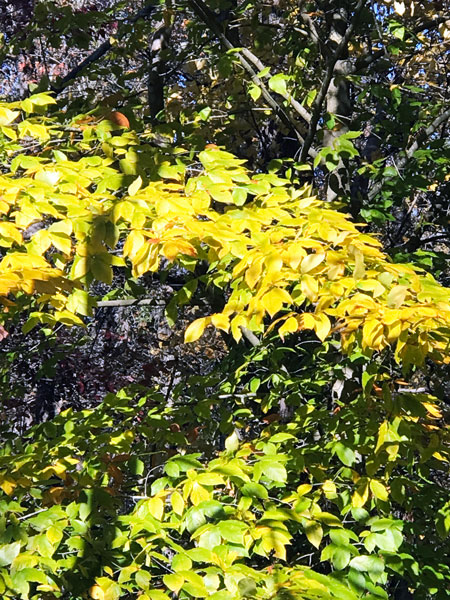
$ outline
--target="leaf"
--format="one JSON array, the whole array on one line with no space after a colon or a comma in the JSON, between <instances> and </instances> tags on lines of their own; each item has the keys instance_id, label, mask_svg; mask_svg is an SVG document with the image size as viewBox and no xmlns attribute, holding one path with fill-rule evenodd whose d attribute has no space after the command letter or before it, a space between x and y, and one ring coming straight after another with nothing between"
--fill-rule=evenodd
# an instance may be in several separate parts
<instances>
[{"instance_id":1,"label":"leaf","mask_svg":"<svg viewBox=\"0 0 450 600\"><path fill-rule=\"evenodd\" d=\"M142 185L142 180L141 176L139 176L129 185L128 190L128 194L129 196L133 196L141 189Z\"/></svg>"},{"instance_id":2,"label":"leaf","mask_svg":"<svg viewBox=\"0 0 450 600\"><path fill-rule=\"evenodd\" d=\"M363 555L352 558L350 562L350 567L358 571L364 572L368 572L372 578L373 575L376 578L383 573L384 569L384 561L380 558L376 556L370 555Z\"/></svg>"},{"instance_id":3,"label":"leaf","mask_svg":"<svg viewBox=\"0 0 450 600\"><path fill-rule=\"evenodd\" d=\"M5 107L0 107L0 126L7 126L11 124L20 114L20 112L11 110Z\"/></svg>"},{"instance_id":4,"label":"leaf","mask_svg":"<svg viewBox=\"0 0 450 600\"><path fill-rule=\"evenodd\" d=\"M240 442L240 441L237 433L235 429L232 434L226 438L225 443L225 449L229 452L234 452L239 448Z\"/></svg>"},{"instance_id":5,"label":"leaf","mask_svg":"<svg viewBox=\"0 0 450 600\"><path fill-rule=\"evenodd\" d=\"M180 493L176 491L174 491L171 496L171 501L172 507L175 513L179 515L182 515L184 511L185 505L184 500Z\"/></svg>"},{"instance_id":6,"label":"leaf","mask_svg":"<svg viewBox=\"0 0 450 600\"><path fill-rule=\"evenodd\" d=\"M151 515L161 522L164 512L164 503L162 499L158 497L154 497L147 501L148 509Z\"/></svg>"},{"instance_id":7,"label":"leaf","mask_svg":"<svg viewBox=\"0 0 450 600\"><path fill-rule=\"evenodd\" d=\"M323 537L323 529L321 525L317 521L307 520L304 526L305 533L308 540L314 547L319 548L321 542Z\"/></svg>"},{"instance_id":8,"label":"leaf","mask_svg":"<svg viewBox=\"0 0 450 600\"><path fill-rule=\"evenodd\" d=\"M302 274L307 273L311 271L321 264L325 259L325 253L317 253L313 254L310 254L303 259L300 266Z\"/></svg>"},{"instance_id":9,"label":"leaf","mask_svg":"<svg viewBox=\"0 0 450 600\"><path fill-rule=\"evenodd\" d=\"M266 488L260 484L251 482L252 483L247 483L243 485L240 491L245 496L247 496L262 499L268 499L268 492Z\"/></svg>"},{"instance_id":10,"label":"leaf","mask_svg":"<svg viewBox=\"0 0 450 600\"><path fill-rule=\"evenodd\" d=\"M203 317L196 320L190 324L186 330L184 339L185 343L190 343L198 340L202 335L206 327L210 322L210 317Z\"/></svg>"},{"instance_id":11,"label":"leaf","mask_svg":"<svg viewBox=\"0 0 450 600\"><path fill-rule=\"evenodd\" d=\"M225 483L223 476L218 473L211 472L207 473L202 473L197 476L196 481L202 485L217 486L224 485Z\"/></svg>"},{"instance_id":12,"label":"leaf","mask_svg":"<svg viewBox=\"0 0 450 600\"><path fill-rule=\"evenodd\" d=\"M331 323L329 319L324 313L319 313L314 315L315 322L314 325L314 329L316 333L318 338L323 342L328 336L331 330Z\"/></svg>"},{"instance_id":13,"label":"leaf","mask_svg":"<svg viewBox=\"0 0 450 600\"><path fill-rule=\"evenodd\" d=\"M0 546L0 566L5 566L10 565L13 561L18 555L20 551L21 545L21 541L18 541Z\"/></svg>"},{"instance_id":14,"label":"leaf","mask_svg":"<svg viewBox=\"0 0 450 600\"><path fill-rule=\"evenodd\" d=\"M177 595L185 582L184 576L179 573L174 573L172 574L167 574L163 576L163 582L173 593L174 591Z\"/></svg>"},{"instance_id":15,"label":"leaf","mask_svg":"<svg viewBox=\"0 0 450 600\"><path fill-rule=\"evenodd\" d=\"M286 82L289 77L281 73L280 73L271 77L268 82L269 87L275 92L283 96L287 96L287 91Z\"/></svg>"},{"instance_id":16,"label":"leaf","mask_svg":"<svg viewBox=\"0 0 450 600\"><path fill-rule=\"evenodd\" d=\"M248 91L249 94L254 101L258 100L258 99L261 95L261 88L253 83L252 82L249 86Z\"/></svg>"},{"instance_id":17,"label":"leaf","mask_svg":"<svg viewBox=\"0 0 450 600\"><path fill-rule=\"evenodd\" d=\"M243 542L243 536L248 527L244 522L235 520L228 520L219 522L218 529L222 537L226 540L233 543L239 544Z\"/></svg>"},{"instance_id":18,"label":"leaf","mask_svg":"<svg viewBox=\"0 0 450 600\"><path fill-rule=\"evenodd\" d=\"M392 288L389 292L387 298L387 305L392 308L399 308L403 303L405 299L408 290L407 286L397 285Z\"/></svg>"},{"instance_id":19,"label":"leaf","mask_svg":"<svg viewBox=\"0 0 450 600\"><path fill-rule=\"evenodd\" d=\"M346 446L341 442L337 442L334 446L333 449L336 454L343 464L347 466L352 466L355 462L355 455L354 451L350 448Z\"/></svg>"},{"instance_id":20,"label":"leaf","mask_svg":"<svg viewBox=\"0 0 450 600\"><path fill-rule=\"evenodd\" d=\"M361 483L359 484L352 497L352 506L356 508L360 508L364 506L368 499L369 495L369 484L367 480L363 479Z\"/></svg>"},{"instance_id":21,"label":"leaf","mask_svg":"<svg viewBox=\"0 0 450 600\"><path fill-rule=\"evenodd\" d=\"M292 316L287 319L279 329L279 334L282 338L286 335L298 331L299 327L298 319Z\"/></svg>"},{"instance_id":22,"label":"leaf","mask_svg":"<svg viewBox=\"0 0 450 600\"><path fill-rule=\"evenodd\" d=\"M379 499L383 501L387 501L389 496L388 490L386 488L380 481L371 478L370 483L370 488L374 496Z\"/></svg>"},{"instance_id":23,"label":"leaf","mask_svg":"<svg viewBox=\"0 0 450 600\"><path fill-rule=\"evenodd\" d=\"M260 465L262 472L269 480L277 482L285 482L287 478L287 473L285 468L282 464L277 462L270 459L264 459L260 461Z\"/></svg>"},{"instance_id":24,"label":"leaf","mask_svg":"<svg viewBox=\"0 0 450 600\"><path fill-rule=\"evenodd\" d=\"M336 570L341 570L345 569L348 565L350 561L352 555L351 555L350 551L345 548L338 547L333 551L332 560L332 564Z\"/></svg>"},{"instance_id":25,"label":"leaf","mask_svg":"<svg viewBox=\"0 0 450 600\"><path fill-rule=\"evenodd\" d=\"M283 306L283 303L292 303L292 299L290 295L286 290L279 288L274 288L264 295L261 300L261 303L270 315L272 317L278 312L280 311Z\"/></svg>"}]
</instances>

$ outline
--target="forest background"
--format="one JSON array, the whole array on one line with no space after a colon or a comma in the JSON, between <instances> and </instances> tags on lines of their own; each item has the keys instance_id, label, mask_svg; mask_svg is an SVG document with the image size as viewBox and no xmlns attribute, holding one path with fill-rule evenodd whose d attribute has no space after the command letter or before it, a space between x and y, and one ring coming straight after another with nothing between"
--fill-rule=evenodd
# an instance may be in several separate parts
<instances>
[{"instance_id":1,"label":"forest background","mask_svg":"<svg viewBox=\"0 0 450 600\"><path fill-rule=\"evenodd\" d=\"M450 190L449 103L450 89L450 8L447 1L304 1L168 0L155 2L0 0L0 299L1 305L0 596L15 599L169 600L174 598L437 599L450 597L450 515L448 462L450 298L448 265Z\"/></svg>"}]
</instances>

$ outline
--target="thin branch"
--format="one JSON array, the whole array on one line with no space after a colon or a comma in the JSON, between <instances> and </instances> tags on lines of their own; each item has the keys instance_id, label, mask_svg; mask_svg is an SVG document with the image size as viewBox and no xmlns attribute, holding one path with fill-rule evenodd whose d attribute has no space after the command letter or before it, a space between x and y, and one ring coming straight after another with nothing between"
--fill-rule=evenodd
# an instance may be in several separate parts
<instances>
[{"instance_id":1,"label":"thin branch","mask_svg":"<svg viewBox=\"0 0 450 600\"><path fill-rule=\"evenodd\" d=\"M333 76L335 67L343 52L347 46L356 24L359 13L363 6L365 0L359 0L354 13L353 18L350 24L338 45L333 55L329 60L322 85L314 101L312 115L305 141L300 156L300 161L305 162L316 133L318 124L321 114L323 103L327 95Z\"/></svg>"},{"instance_id":2,"label":"thin branch","mask_svg":"<svg viewBox=\"0 0 450 600\"><path fill-rule=\"evenodd\" d=\"M435 133L439 126L447 121L450 117L450 109L447 109L446 111L434 119L434 121L421 133L420 133L415 141L406 151L406 159L403 159L403 164L406 163L406 160L412 157L414 153L418 150L419 146L434 133Z\"/></svg>"},{"instance_id":3,"label":"thin branch","mask_svg":"<svg viewBox=\"0 0 450 600\"><path fill-rule=\"evenodd\" d=\"M272 95L263 81L258 77L257 72L254 67L260 71L265 67L258 58L247 49L236 48L223 32L216 21L214 13L200 0L189 0L190 5L199 18L210 28L225 48L234 51L242 66L248 73L252 82L261 89L262 96L268 105L277 113L280 118L289 128L293 128L300 143L304 145L304 139L299 127L294 120L276 100ZM310 117L309 112L299 103L287 94L283 96L296 111L299 115L307 121ZM311 146L308 153L313 158L318 154Z\"/></svg>"},{"instance_id":4,"label":"thin branch","mask_svg":"<svg viewBox=\"0 0 450 600\"><path fill-rule=\"evenodd\" d=\"M51 86L52 91L57 95L62 92L71 81L77 78L80 73L87 67L95 62L110 51L112 47L111 41L109 39L104 42L94 51L80 63L73 68L59 83L57 86ZM141 19L149 16L157 6L155 3L149 3L139 11L130 19L127 22L127 24L133 24ZM117 36L119 40L124 37L124 32L123 32Z\"/></svg>"},{"instance_id":5,"label":"thin branch","mask_svg":"<svg viewBox=\"0 0 450 600\"><path fill-rule=\"evenodd\" d=\"M113 300L109 300L101 301L97 302L97 308L108 307L117 307L136 306L149 305L154 304L154 299L150 298L146 298L142 299L131 299Z\"/></svg>"},{"instance_id":6,"label":"thin branch","mask_svg":"<svg viewBox=\"0 0 450 600\"><path fill-rule=\"evenodd\" d=\"M308 28L310 32L311 38L316 45L317 45L324 57L329 57L329 50L327 46L321 40L317 30L314 23L309 14L301 10L300 12L300 16L303 22Z\"/></svg>"},{"instance_id":7,"label":"thin branch","mask_svg":"<svg viewBox=\"0 0 450 600\"><path fill-rule=\"evenodd\" d=\"M409 160L413 157L414 153L418 150L420 146L436 132L438 128L450 118L450 108L449 108L434 119L432 123L418 135L416 139L405 151L405 155L397 161L397 168L400 169L404 168ZM370 201L380 192L383 186L383 182L381 181L375 184L369 192L368 197Z\"/></svg>"}]
</instances>

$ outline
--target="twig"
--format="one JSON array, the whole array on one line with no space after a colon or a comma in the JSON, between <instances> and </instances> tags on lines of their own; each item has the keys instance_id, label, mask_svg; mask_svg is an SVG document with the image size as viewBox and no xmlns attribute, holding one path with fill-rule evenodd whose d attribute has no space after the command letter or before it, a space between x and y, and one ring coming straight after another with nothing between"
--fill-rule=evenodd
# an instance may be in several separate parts
<instances>
[{"instance_id":1,"label":"twig","mask_svg":"<svg viewBox=\"0 0 450 600\"><path fill-rule=\"evenodd\" d=\"M97 308L108 307L114 307L133 306L148 305L153 304L154 298L145 298L143 299L131 299L113 300L109 300L101 301L97 302ZM166 305L160 304L161 306Z\"/></svg>"},{"instance_id":2,"label":"twig","mask_svg":"<svg viewBox=\"0 0 450 600\"><path fill-rule=\"evenodd\" d=\"M329 60L322 85L313 103L313 110L309 127L302 149L300 156L300 161L305 162L316 133L324 101L328 92L333 76L335 67L342 53L347 46L356 24L359 13L363 6L365 0L359 0L354 13L352 21L346 31L338 45L333 55Z\"/></svg>"},{"instance_id":3,"label":"twig","mask_svg":"<svg viewBox=\"0 0 450 600\"><path fill-rule=\"evenodd\" d=\"M76 66L61 80L57 86L51 86L52 91L57 95L63 91L67 85L69 83L78 76L83 69L95 62L110 51L112 47L111 41L109 39L104 42L93 52L80 63ZM153 2L148 4L134 15L127 23L132 24L136 23L137 21L150 15L157 6ZM123 32L117 36L119 40L125 36Z\"/></svg>"},{"instance_id":4,"label":"twig","mask_svg":"<svg viewBox=\"0 0 450 600\"><path fill-rule=\"evenodd\" d=\"M237 49L221 30L215 19L214 13L200 0L189 0L190 5L194 11L205 23L213 32L226 49L234 51L242 66L250 76L252 82L261 89L262 96L266 102L278 115L285 125L294 129L297 138L300 143L304 145L304 139L301 131L295 121L276 100L272 95L265 84L258 76L254 67L260 71L264 66L258 58L247 49ZM281 94L296 111L303 118L308 121L310 117L308 111L299 103L288 95ZM317 156L317 151L310 147L308 154L314 158Z\"/></svg>"}]
</instances>

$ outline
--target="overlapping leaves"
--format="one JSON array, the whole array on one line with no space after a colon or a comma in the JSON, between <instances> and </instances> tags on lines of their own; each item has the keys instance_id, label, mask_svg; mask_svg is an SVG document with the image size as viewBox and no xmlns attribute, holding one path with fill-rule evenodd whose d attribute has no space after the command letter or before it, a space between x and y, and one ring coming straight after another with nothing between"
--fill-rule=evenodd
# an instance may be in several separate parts
<instances>
[{"instance_id":1,"label":"overlapping leaves","mask_svg":"<svg viewBox=\"0 0 450 600\"><path fill-rule=\"evenodd\" d=\"M239 341L243 327L260 333L272 322L282 336L304 329L314 330L321 341L337 330L346 349L359 342L363 349L380 351L390 344L396 344L396 359L406 364L421 364L428 354L439 360L446 360L447 348L446 334L450 318L449 292L428 275L410 266L390 263L375 237L362 233L346 216L315 199L308 187L296 189L276 174L250 174L239 159L213 146L198 155L197 174L191 177L192 163L154 158L149 162L148 146L132 132L125 132L106 119L83 125L81 139L71 145L71 152L79 155L75 161L61 151L39 155L18 154L11 163L11 172L1 177L1 207L0 240L6 251L0 266L0 291L8 307L12 295L36 292L40 310L33 312L27 328L40 321L81 322L77 315L89 315L92 303L87 296L90 283L95 280L112 283L114 268L130 264L135 278L178 262L192 272L201 260L210 266L203 280L224 289L226 301L222 311L193 322L185 334L188 342L199 338L208 324L231 333ZM5 124L22 140L39 132L17 120L21 111L3 106ZM51 136L58 121L34 116L32 126L45 128L40 139ZM54 134L64 138L64 127ZM29 234L37 222L39 231Z\"/></svg>"}]
</instances>

